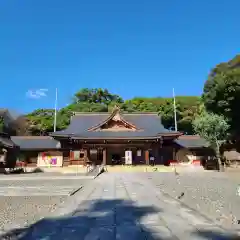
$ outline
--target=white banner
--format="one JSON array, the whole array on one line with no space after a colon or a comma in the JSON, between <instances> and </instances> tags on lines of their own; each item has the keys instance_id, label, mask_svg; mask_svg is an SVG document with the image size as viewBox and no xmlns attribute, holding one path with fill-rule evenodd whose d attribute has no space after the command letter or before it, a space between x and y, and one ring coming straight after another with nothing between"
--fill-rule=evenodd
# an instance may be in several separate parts
<instances>
[{"instance_id":1,"label":"white banner","mask_svg":"<svg viewBox=\"0 0 240 240\"><path fill-rule=\"evenodd\" d=\"M125 151L125 164L128 165L132 165L132 151Z\"/></svg>"}]
</instances>

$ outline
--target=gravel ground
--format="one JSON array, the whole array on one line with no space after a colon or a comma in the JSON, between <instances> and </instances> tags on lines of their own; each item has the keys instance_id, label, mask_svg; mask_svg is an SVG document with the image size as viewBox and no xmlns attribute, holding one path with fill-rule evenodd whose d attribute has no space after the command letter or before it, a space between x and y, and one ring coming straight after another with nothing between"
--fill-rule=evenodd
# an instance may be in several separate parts
<instances>
[{"instance_id":1,"label":"gravel ground","mask_svg":"<svg viewBox=\"0 0 240 240\"><path fill-rule=\"evenodd\" d=\"M38 192L38 188L44 188L49 191L49 195L58 188L60 193L59 196L42 196L39 190L39 196L0 196L0 230L11 228L11 224L16 223L18 227L28 226L34 223L44 217L49 216L50 212L55 210L57 206L70 197L65 196L61 195L64 188L70 188L74 189L79 187L85 184L89 180L67 179L60 179L56 180L35 180L34 181L28 180L8 180L0 181L0 189L8 189L8 187L12 187L11 191L14 191L14 187L18 187L22 188L27 187L26 188L30 187L33 188L27 191ZM20 190L15 190L16 192Z\"/></svg>"},{"instance_id":2,"label":"gravel ground","mask_svg":"<svg viewBox=\"0 0 240 240\"><path fill-rule=\"evenodd\" d=\"M226 227L240 228L237 222L240 220L240 196L237 196L237 188L240 181L240 175L238 179L229 177L226 173L208 172L201 173L181 173L177 176L172 173L146 173L145 177L146 177L156 186L161 190L175 198L179 197L183 193L185 194L180 199L181 202L198 211L218 222Z\"/></svg>"},{"instance_id":3,"label":"gravel ground","mask_svg":"<svg viewBox=\"0 0 240 240\"><path fill-rule=\"evenodd\" d=\"M24 179L24 177L45 176L51 177L52 175L52 177L57 176L84 176L87 174L85 173L80 173L82 172L74 173L69 173L53 172L40 172L38 173L22 173L18 174L20 173L14 174L0 174L0 179L2 178L6 178L10 177L15 178L13 177L19 178L23 177Z\"/></svg>"},{"instance_id":4,"label":"gravel ground","mask_svg":"<svg viewBox=\"0 0 240 240\"><path fill-rule=\"evenodd\" d=\"M47 217L50 212L55 210L59 204L63 202L66 198L66 196L37 196L25 197L21 196L15 197L8 197L0 196L0 230L8 228L8 224L14 223L16 222L20 228L21 227L28 226L44 217Z\"/></svg>"}]
</instances>

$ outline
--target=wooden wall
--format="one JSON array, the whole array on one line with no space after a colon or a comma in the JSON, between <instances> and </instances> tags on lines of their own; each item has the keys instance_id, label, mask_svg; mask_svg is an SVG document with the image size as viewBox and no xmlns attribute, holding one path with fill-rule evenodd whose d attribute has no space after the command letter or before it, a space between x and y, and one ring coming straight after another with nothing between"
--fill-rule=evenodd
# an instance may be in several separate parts
<instances>
[{"instance_id":1,"label":"wooden wall","mask_svg":"<svg viewBox=\"0 0 240 240\"><path fill-rule=\"evenodd\" d=\"M27 167L37 167L38 162L38 158L39 154L46 153L48 153L54 156L62 155L63 157L63 166L67 166L69 162L69 150L62 150L58 151L54 150L35 150L29 151L25 150L27 151L20 151L17 158L19 163L17 164L22 165L23 165Z\"/></svg>"},{"instance_id":2,"label":"wooden wall","mask_svg":"<svg viewBox=\"0 0 240 240\"><path fill-rule=\"evenodd\" d=\"M83 143L68 145L67 146L65 142L65 149L58 150L57 152L61 153L63 156L63 166L78 165L86 165L91 163L100 164L112 164L112 154L116 153L120 154L123 160L123 165L125 162L125 158L124 160L126 150L131 150L133 155L133 165L147 164L145 165L151 164L151 159L154 158L154 164L166 164L170 160L174 159L174 148L170 143L165 146L161 147L160 143L158 142L153 143L149 142L143 142L135 143L127 142L125 143L117 143L97 144ZM57 150L51 150L25 151L21 151L19 156L19 160L25 161L29 167L36 167L39 152L52 152ZM102 153L101 157L102 159L100 160L90 154L90 149L101 149ZM141 155L136 154L138 150L141 150Z\"/></svg>"}]
</instances>

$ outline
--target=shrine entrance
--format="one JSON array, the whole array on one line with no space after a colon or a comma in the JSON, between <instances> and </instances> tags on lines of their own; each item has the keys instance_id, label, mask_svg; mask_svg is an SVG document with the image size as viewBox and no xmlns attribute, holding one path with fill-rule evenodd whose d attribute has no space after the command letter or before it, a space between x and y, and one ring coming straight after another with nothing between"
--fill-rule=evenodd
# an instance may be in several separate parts
<instances>
[{"instance_id":1,"label":"shrine entrance","mask_svg":"<svg viewBox=\"0 0 240 240\"><path fill-rule=\"evenodd\" d=\"M95 149L90 149L89 151L89 155L90 161L96 165L102 165L103 163L103 150L102 148L99 148Z\"/></svg>"},{"instance_id":2,"label":"shrine entrance","mask_svg":"<svg viewBox=\"0 0 240 240\"><path fill-rule=\"evenodd\" d=\"M122 158L120 154L112 154L111 157L111 161L112 165L122 165L123 163Z\"/></svg>"}]
</instances>

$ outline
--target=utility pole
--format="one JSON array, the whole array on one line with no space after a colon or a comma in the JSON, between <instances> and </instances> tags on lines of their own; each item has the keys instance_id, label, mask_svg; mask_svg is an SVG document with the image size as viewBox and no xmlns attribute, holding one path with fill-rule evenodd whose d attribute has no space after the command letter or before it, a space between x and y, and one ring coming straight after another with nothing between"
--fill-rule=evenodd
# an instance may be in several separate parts
<instances>
[{"instance_id":1,"label":"utility pole","mask_svg":"<svg viewBox=\"0 0 240 240\"><path fill-rule=\"evenodd\" d=\"M57 105L58 95L58 91L56 87L55 98L55 105L54 120L54 132L56 132L56 128L57 118Z\"/></svg>"},{"instance_id":2,"label":"utility pole","mask_svg":"<svg viewBox=\"0 0 240 240\"><path fill-rule=\"evenodd\" d=\"M177 124L177 116L176 109L176 105L175 92L173 87L173 98L174 112L174 119L175 127L175 131L178 131Z\"/></svg>"}]
</instances>

